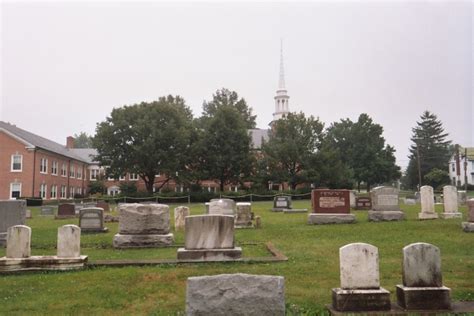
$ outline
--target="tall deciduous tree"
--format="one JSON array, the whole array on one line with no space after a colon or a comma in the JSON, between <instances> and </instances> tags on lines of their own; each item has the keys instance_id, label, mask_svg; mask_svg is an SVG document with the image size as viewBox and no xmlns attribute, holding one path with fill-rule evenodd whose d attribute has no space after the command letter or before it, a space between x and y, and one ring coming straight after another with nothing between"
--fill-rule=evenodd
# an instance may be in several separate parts
<instances>
[{"instance_id":1,"label":"tall deciduous tree","mask_svg":"<svg viewBox=\"0 0 474 316\"><path fill-rule=\"evenodd\" d=\"M410 153L409 157L410 161L406 173L408 185L413 188L417 186L421 175L421 186L424 182L425 176L434 169L447 170L450 154L450 149L451 141L447 140L448 133L445 133L442 123L435 114L426 111L420 116L421 120L417 123L416 127L412 128L413 133L411 139L412 143L409 149ZM420 168L417 167L419 162Z\"/></svg>"},{"instance_id":2,"label":"tall deciduous tree","mask_svg":"<svg viewBox=\"0 0 474 316\"><path fill-rule=\"evenodd\" d=\"M74 134L74 147L77 148L92 148L93 146L92 139L94 138L88 135L88 134L84 132L80 132L79 134Z\"/></svg>"},{"instance_id":3,"label":"tall deciduous tree","mask_svg":"<svg viewBox=\"0 0 474 316\"><path fill-rule=\"evenodd\" d=\"M250 152L250 136L249 136L246 123L237 109L230 105L219 105L206 120L202 130L199 145L197 166L199 167L199 171L201 179L216 179L219 183L221 192L226 184L240 182L245 175L249 173L252 163L252 156Z\"/></svg>"},{"instance_id":4,"label":"tall deciduous tree","mask_svg":"<svg viewBox=\"0 0 474 316\"><path fill-rule=\"evenodd\" d=\"M365 182L369 191L372 184L392 181L400 177L400 168L395 164L394 147L385 144L385 140L382 136L383 130L382 126L373 122L373 121L367 114L363 113L359 117L356 123L348 119L344 119L339 122L333 123L328 129L328 140L333 147L337 149L343 162L352 170L354 179L360 191L360 183Z\"/></svg>"},{"instance_id":5,"label":"tall deciduous tree","mask_svg":"<svg viewBox=\"0 0 474 316\"><path fill-rule=\"evenodd\" d=\"M279 182L287 182L293 190L297 185L302 183L315 182L319 177L318 171L314 168L313 159L322 142L324 124L312 116L306 118L303 112L297 114L289 113L285 119L281 119L275 122L272 128L268 142L262 145L262 151L268 163L268 170L272 179Z\"/></svg>"},{"instance_id":6,"label":"tall deciduous tree","mask_svg":"<svg viewBox=\"0 0 474 316\"><path fill-rule=\"evenodd\" d=\"M170 95L150 103L143 102L138 104L114 109L109 117L105 121L98 123L93 143L98 152L97 159L102 166L107 166L107 175L117 177L128 172L137 173L145 183L148 192L152 194L156 179L156 175L160 174L165 179L156 185L158 190L172 179L176 179L187 171L186 166L190 158L188 154L192 131L192 114L182 98L178 96L174 97Z\"/></svg>"},{"instance_id":7,"label":"tall deciduous tree","mask_svg":"<svg viewBox=\"0 0 474 316\"><path fill-rule=\"evenodd\" d=\"M239 97L235 91L231 91L225 88L216 91L211 101L204 101L203 105L203 109L202 118L204 121L209 118L214 116L217 114L217 110L221 107L229 106L234 107L241 116L244 122L247 129L252 129L256 127L256 115L252 115L252 108L247 105L245 99Z\"/></svg>"}]
</instances>

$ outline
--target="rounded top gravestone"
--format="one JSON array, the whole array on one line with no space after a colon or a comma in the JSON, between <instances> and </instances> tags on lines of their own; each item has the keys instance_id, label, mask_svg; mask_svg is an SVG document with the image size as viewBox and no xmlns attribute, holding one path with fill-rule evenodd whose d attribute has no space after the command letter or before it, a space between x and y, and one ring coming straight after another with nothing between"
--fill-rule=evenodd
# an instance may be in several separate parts
<instances>
[{"instance_id":1,"label":"rounded top gravestone","mask_svg":"<svg viewBox=\"0 0 474 316\"><path fill-rule=\"evenodd\" d=\"M339 248L340 266L341 289L378 289L380 286L379 269L378 248L372 245L364 243L352 243Z\"/></svg>"},{"instance_id":2,"label":"rounded top gravestone","mask_svg":"<svg viewBox=\"0 0 474 316\"><path fill-rule=\"evenodd\" d=\"M409 287L442 287L441 259L439 248L431 244L419 242L408 245L403 248L403 285Z\"/></svg>"}]
</instances>

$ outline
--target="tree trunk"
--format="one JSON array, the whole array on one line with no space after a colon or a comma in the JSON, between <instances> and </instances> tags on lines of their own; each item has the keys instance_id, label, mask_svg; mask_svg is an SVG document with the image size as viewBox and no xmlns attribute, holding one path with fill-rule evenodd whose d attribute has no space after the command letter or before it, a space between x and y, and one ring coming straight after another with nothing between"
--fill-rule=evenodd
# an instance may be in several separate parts
<instances>
[{"instance_id":1,"label":"tree trunk","mask_svg":"<svg viewBox=\"0 0 474 316\"><path fill-rule=\"evenodd\" d=\"M357 184L358 191L360 194L360 181L358 181Z\"/></svg>"},{"instance_id":2,"label":"tree trunk","mask_svg":"<svg viewBox=\"0 0 474 316\"><path fill-rule=\"evenodd\" d=\"M225 181L222 177L220 180L220 185L219 183L220 187L220 192L223 192L224 190L224 185Z\"/></svg>"},{"instance_id":3,"label":"tree trunk","mask_svg":"<svg viewBox=\"0 0 474 316\"><path fill-rule=\"evenodd\" d=\"M153 194L153 189L155 177L153 174L153 176L149 176L143 177L143 181L144 180L147 192L151 195Z\"/></svg>"}]
</instances>

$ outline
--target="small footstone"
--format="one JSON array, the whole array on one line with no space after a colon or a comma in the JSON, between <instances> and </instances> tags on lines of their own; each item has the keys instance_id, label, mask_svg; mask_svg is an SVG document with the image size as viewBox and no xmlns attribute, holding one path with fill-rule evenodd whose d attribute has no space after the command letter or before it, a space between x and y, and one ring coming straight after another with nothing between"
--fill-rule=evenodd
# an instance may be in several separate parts
<instances>
[{"instance_id":1,"label":"small footstone","mask_svg":"<svg viewBox=\"0 0 474 316\"><path fill-rule=\"evenodd\" d=\"M384 221L397 221L404 220L405 218L405 214L401 211L368 211L368 217L369 221L377 222Z\"/></svg>"}]
</instances>

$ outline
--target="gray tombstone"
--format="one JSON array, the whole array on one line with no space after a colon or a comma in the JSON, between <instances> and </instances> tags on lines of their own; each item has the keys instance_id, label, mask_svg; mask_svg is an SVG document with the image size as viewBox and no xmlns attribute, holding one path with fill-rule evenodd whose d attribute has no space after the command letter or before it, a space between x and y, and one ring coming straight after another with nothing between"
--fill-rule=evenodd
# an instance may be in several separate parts
<instances>
[{"instance_id":1,"label":"gray tombstone","mask_svg":"<svg viewBox=\"0 0 474 316\"><path fill-rule=\"evenodd\" d=\"M405 217L404 213L400 210L399 203L399 190L393 187L381 186L375 188L371 190L371 211L368 212L368 217L369 221L396 221L403 220Z\"/></svg>"},{"instance_id":2,"label":"gray tombstone","mask_svg":"<svg viewBox=\"0 0 474 316\"><path fill-rule=\"evenodd\" d=\"M457 192L458 196L458 204L461 205L466 205L467 199L467 195L466 191L461 190Z\"/></svg>"},{"instance_id":3,"label":"gray tombstone","mask_svg":"<svg viewBox=\"0 0 474 316\"><path fill-rule=\"evenodd\" d=\"M281 212L292 208L292 201L291 196L275 196L274 201L273 207L272 211L277 212Z\"/></svg>"},{"instance_id":4,"label":"gray tombstone","mask_svg":"<svg viewBox=\"0 0 474 316\"><path fill-rule=\"evenodd\" d=\"M51 206L42 206L40 209L40 215L43 216L54 216L55 214L55 208Z\"/></svg>"},{"instance_id":5,"label":"gray tombstone","mask_svg":"<svg viewBox=\"0 0 474 316\"><path fill-rule=\"evenodd\" d=\"M421 204L421 211L418 215L418 218L421 220L437 219L438 215L435 211L434 199L434 195L433 188L430 186L425 185L420 188Z\"/></svg>"},{"instance_id":6,"label":"gray tombstone","mask_svg":"<svg viewBox=\"0 0 474 316\"><path fill-rule=\"evenodd\" d=\"M222 275L191 277L187 279L186 300L186 315L278 315L285 316L285 311L284 278L280 276L237 274L224 274Z\"/></svg>"},{"instance_id":7,"label":"gray tombstone","mask_svg":"<svg viewBox=\"0 0 474 316\"><path fill-rule=\"evenodd\" d=\"M375 246L364 243L353 243L341 247L339 251L340 263L340 268L341 288L336 288L332 290L332 295L333 301L332 308L338 311L366 312L371 311L381 311L390 310L391 306L390 301L390 292L385 289L380 287L379 266L378 250Z\"/></svg>"},{"instance_id":8,"label":"gray tombstone","mask_svg":"<svg viewBox=\"0 0 474 316\"><path fill-rule=\"evenodd\" d=\"M209 203L208 214L233 215L235 215L236 205L235 201L234 201L230 199L212 199Z\"/></svg>"},{"instance_id":9,"label":"gray tombstone","mask_svg":"<svg viewBox=\"0 0 474 316\"><path fill-rule=\"evenodd\" d=\"M467 232L474 232L474 199L469 199L467 202L468 209L467 212L467 222L463 222L462 225L464 231Z\"/></svg>"},{"instance_id":10,"label":"gray tombstone","mask_svg":"<svg viewBox=\"0 0 474 316\"><path fill-rule=\"evenodd\" d=\"M110 212L110 207L108 202L104 201L99 201L96 203L96 207L102 208L104 211L105 212Z\"/></svg>"},{"instance_id":11,"label":"gray tombstone","mask_svg":"<svg viewBox=\"0 0 474 316\"><path fill-rule=\"evenodd\" d=\"M242 248L234 246L234 216L228 215L196 215L185 217L185 248L178 248L177 256L179 261L218 261L235 260L241 258Z\"/></svg>"},{"instance_id":12,"label":"gray tombstone","mask_svg":"<svg viewBox=\"0 0 474 316\"><path fill-rule=\"evenodd\" d=\"M174 242L174 237L170 230L170 211L168 205L152 203L148 204L126 203L122 203L119 208L120 213L119 218L119 233L114 236L113 245L116 248L144 248L165 247L170 245Z\"/></svg>"},{"instance_id":13,"label":"gray tombstone","mask_svg":"<svg viewBox=\"0 0 474 316\"><path fill-rule=\"evenodd\" d=\"M450 289L442 285L441 262L440 250L436 246L426 243L419 243L411 244L403 248L403 285L397 285L397 302L403 308L409 310L446 310L451 308L450 299Z\"/></svg>"},{"instance_id":14,"label":"gray tombstone","mask_svg":"<svg viewBox=\"0 0 474 316\"><path fill-rule=\"evenodd\" d=\"M240 202L236 204L235 226L235 228L253 228L252 219L251 203L245 202Z\"/></svg>"},{"instance_id":15,"label":"gray tombstone","mask_svg":"<svg viewBox=\"0 0 474 316\"><path fill-rule=\"evenodd\" d=\"M7 234L8 228L13 226L20 225L24 225L26 222L26 200L1 200L0 203L0 246L4 247L6 244Z\"/></svg>"},{"instance_id":16,"label":"gray tombstone","mask_svg":"<svg viewBox=\"0 0 474 316\"><path fill-rule=\"evenodd\" d=\"M454 186L448 185L443 187L443 213L441 214L441 218L447 219L454 218L462 218L462 214L458 211L458 199L457 188Z\"/></svg>"},{"instance_id":17,"label":"gray tombstone","mask_svg":"<svg viewBox=\"0 0 474 316\"><path fill-rule=\"evenodd\" d=\"M7 237L7 241L6 258L26 258L30 257L31 253L31 228L27 226L23 225L16 225L8 228Z\"/></svg>"},{"instance_id":18,"label":"gray tombstone","mask_svg":"<svg viewBox=\"0 0 474 316\"><path fill-rule=\"evenodd\" d=\"M89 207L80 209L79 220L79 226L82 232L87 233L92 233L97 232L99 233L108 231L108 228L104 227L104 221L103 212L104 212L102 208L92 207Z\"/></svg>"}]
</instances>

